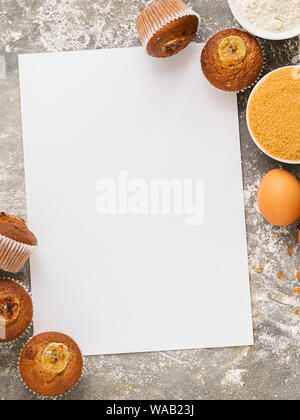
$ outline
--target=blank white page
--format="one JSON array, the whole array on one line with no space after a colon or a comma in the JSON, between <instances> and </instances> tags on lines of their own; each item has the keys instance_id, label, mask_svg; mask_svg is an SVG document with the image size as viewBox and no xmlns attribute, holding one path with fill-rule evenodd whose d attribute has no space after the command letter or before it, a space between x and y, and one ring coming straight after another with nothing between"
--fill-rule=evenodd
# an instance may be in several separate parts
<instances>
[{"instance_id":1,"label":"blank white page","mask_svg":"<svg viewBox=\"0 0 300 420\"><path fill-rule=\"evenodd\" d=\"M63 331L78 340L85 355L249 345L253 343L238 121L236 96L219 92L210 86L202 74L200 63L201 45L193 44L179 54L167 60L152 59L140 48L25 55L19 56L28 216L29 225L39 238L39 247L31 260L32 289L35 307L34 324L35 333L47 330Z\"/></svg>"}]
</instances>

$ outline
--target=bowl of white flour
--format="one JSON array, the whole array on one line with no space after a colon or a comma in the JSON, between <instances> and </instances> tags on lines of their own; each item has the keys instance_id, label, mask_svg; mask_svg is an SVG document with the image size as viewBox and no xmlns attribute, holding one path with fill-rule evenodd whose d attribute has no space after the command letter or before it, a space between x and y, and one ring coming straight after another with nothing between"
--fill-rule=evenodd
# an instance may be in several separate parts
<instances>
[{"instance_id":1,"label":"bowl of white flour","mask_svg":"<svg viewBox=\"0 0 300 420\"><path fill-rule=\"evenodd\" d=\"M261 38L273 40L280 40L292 38L298 36L300 33L300 0L227 0L234 16L241 26L242 26L249 32Z\"/></svg>"}]
</instances>

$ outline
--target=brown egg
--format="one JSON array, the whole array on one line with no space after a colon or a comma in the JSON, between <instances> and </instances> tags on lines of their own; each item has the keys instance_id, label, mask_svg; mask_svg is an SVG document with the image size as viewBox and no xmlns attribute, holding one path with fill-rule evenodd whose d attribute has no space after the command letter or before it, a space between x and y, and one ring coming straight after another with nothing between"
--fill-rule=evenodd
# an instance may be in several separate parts
<instances>
[{"instance_id":1,"label":"brown egg","mask_svg":"<svg viewBox=\"0 0 300 420\"><path fill-rule=\"evenodd\" d=\"M271 224L279 226L286 226L296 222L300 215L300 183L294 176L285 170L275 169L266 174L261 183L258 193L258 204L263 217Z\"/></svg>"}]
</instances>

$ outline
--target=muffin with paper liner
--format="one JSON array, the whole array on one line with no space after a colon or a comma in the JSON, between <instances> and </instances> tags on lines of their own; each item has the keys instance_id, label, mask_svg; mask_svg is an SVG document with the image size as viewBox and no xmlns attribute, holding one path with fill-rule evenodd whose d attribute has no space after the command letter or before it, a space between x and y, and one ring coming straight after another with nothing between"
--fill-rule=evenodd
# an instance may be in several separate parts
<instances>
[{"instance_id":1,"label":"muffin with paper liner","mask_svg":"<svg viewBox=\"0 0 300 420\"><path fill-rule=\"evenodd\" d=\"M228 92L239 92L254 85L260 76L262 72L264 64L264 57L263 50L259 42L251 35L245 32L235 28L230 28L219 32L209 39L202 52L201 63L203 72L208 81L216 88Z\"/></svg>"},{"instance_id":2,"label":"muffin with paper liner","mask_svg":"<svg viewBox=\"0 0 300 420\"><path fill-rule=\"evenodd\" d=\"M26 344L21 353L19 361L19 368L20 374L25 384L32 392L45 397L56 397L67 393L74 388L81 378L83 367L83 358L80 349L74 340L68 336L59 332L46 332L35 336Z\"/></svg>"},{"instance_id":3,"label":"muffin with paper liner","mask_svg":"<svg viewBox=\"0 0 300 420\"><path fill-rule=\"evenodd\" d=\"M15 273L20 271L37 246L37 240L34 234L28 229L24 220L18 217L1 212L0 215L0 269L10 272Z\"/></svg>"},{"instance_id":4,"label":"muffin with paper liner","mask_svg":"<svg viewBox=\"0 0 300 420\"><path fill-rule=\"evenodd\" d=\"M153 57L162 58L169 57L181 51L195 38L199 25L200 18L198 14L193 11L190 7L180 0L158 0L143 11L139 16L137 20L137 29L143 46L145 46L148 54Z\"/></svg>"},{"instance_id":5,"label":"muffin with paper liner","mask_svg":"<svg viewBox=\"0 0 300 420\"><path fill-rule=\"evenodd\" d=\"M25 288L18 283L10 279L0 279L0 343L8 343L22 336L29 327L33 317L33 305L32 300L29 294L25 289Z\"/></svg>"}]
</instances>

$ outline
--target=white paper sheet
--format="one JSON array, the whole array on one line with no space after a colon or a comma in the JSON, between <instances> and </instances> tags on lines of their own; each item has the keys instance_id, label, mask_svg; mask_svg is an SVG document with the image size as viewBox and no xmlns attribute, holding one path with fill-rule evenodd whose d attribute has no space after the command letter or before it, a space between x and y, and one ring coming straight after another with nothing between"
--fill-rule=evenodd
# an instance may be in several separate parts
<instances>
[{"instance_id":1,"label":"white paper sheet","mask_svg":"<svg viewBox=\"0 0 300 420\"><path fill-rule=\"evenodd\" d=\"M31 260L33 298L35 304L34 333L48 330L63 331L78 340L86 355L245 345L253 344L238 124L236 96L216 91L203 77L200 66L201 45L193 44L180 54L167 60L151 59L141 48L29 55L19 56L27 197L29 225L38 236L39 248ZM156 201L155 181L175 181L179 187L172 203ZM195 193L197 218L192 218L191 191ZM114 215L99 215L108 202ZM186 196L185 208L180 201L180 185ZM117 205L111 199L114 190L120 195ZM109 192L108 201L103 201L104 195Z\"/></svg>"}]
</instances>

